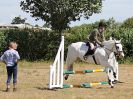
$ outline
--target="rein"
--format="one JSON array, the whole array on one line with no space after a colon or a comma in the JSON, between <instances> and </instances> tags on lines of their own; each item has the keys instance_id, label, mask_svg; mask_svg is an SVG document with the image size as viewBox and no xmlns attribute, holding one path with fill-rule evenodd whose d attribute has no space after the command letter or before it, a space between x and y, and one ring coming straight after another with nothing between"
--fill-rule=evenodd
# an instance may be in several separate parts
<instances>
[{"instance_id":1,"label":"rein","mask_svg":"<svg viewBox=\"0 0 133 99\"><path fill-rule=\"evenodd\" d=\"M116 52L113 51L113 49L115 47L117 51L117 52L122 52L122 51L118 51L116 47L116 44L120 44L120 43L115 43L111 49L109 49L104 47L104 48L107 49L108 51L116 53ZM106 54L108 55L108 58L109 58L109 55L105 49ZM117 54L118 54L118 53Z\"/></svg>"}]
</instances>

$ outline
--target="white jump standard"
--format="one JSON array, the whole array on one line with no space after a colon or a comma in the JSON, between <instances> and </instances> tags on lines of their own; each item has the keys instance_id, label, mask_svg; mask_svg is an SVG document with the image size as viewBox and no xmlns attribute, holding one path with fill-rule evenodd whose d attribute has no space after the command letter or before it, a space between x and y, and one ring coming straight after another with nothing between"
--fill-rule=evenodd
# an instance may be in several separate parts
<instances>
[{"instance_id":1,"label":"white jump standard","mask_svg":"<svg viewBox=\"0 0 133 99\"><path fill-rule=\"evenodd\" d=\"M49 89L58 88L63 88L63 74L64 60L64 36L62 36L61 42L59 48L54 62L53 65L50 66L50 70L49 85Z\"/></svg>"}]
</instances>

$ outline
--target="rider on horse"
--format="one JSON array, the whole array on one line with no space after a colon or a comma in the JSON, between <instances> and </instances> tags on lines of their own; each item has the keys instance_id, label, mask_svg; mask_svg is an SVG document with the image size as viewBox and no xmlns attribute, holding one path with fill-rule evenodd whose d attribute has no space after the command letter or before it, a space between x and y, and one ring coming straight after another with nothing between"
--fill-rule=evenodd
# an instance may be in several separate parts
<instances>
[{"instance_id":1,"label":"rider on horse","mask_svg":"<svg viewBox=\"0 0 133 99\"><path fill-rule=\"evenodd\" d=\"M85 53L84 58L86 60L89 54L90 55L94 54L94 52L97 46L100 45L102 48L103 46L102 42L105 41L104 32L106 28L106 23L101 21L100 23L99 21L98 29L94 29L88 36L88 38L87 36L88 41L86 45L89 46L88 51Z\"/></svg>"}]
</instances>

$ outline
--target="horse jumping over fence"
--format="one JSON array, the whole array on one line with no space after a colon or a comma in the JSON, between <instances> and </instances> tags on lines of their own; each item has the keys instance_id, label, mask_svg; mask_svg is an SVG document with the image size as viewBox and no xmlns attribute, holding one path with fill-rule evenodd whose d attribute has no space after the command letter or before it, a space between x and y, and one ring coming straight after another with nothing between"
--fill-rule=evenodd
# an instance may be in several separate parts
<instances>
[{"instance_id":1,"label":"horse jumping over fence","mask_svg":"<svg viewBox=\"0 0 133 99\"><path fill-rule=\"evenodd\" d=\"M124 56L124 55L122 47L121 40L114 40L110 39L110 40L104 42L104 47L98 47L95 52L94 55L90 55L86 60L84 60L83 56L84 56L88 49L88 46L85 45L87 44L83 42L79 42L73 43L68 47L67 59L66 60L67 70L69 71L73 71L73 64L77 59L78 58L83 61L87 61L85 62L91 63L95 63L100 65L105 66L105 70L107 74L108 80L108 82L111 86L112 89L114 86L114 81L118 81L118 62L117 62L115 57L115 53L121 58L125 57ZM68 79L69 75L70 74L66 74L65 77L66 81Z\"/></svg>"}]
</instances>

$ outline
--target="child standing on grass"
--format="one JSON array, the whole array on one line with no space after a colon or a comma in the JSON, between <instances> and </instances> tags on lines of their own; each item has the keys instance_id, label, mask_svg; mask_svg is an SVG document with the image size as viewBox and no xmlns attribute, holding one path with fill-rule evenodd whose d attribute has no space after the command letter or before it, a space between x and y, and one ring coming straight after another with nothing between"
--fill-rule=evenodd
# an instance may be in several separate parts
<instances>
[{"instance_id":1,"label":"child standing on grass","mask_svg":"<svg viewBox=\"0 0 133 99\"><path fill-rule=\"evenodd\" d=\"M6 91L7 93L10 89L10 82L11 80L13 75L13 91L16 91L17 77L17 67L18 61L20 58L20 57L17 51L16 52L17 47L17 43L15 42L10 42L9 45L9 49L6 51L4 53L1 57L1 61L2 61L6 64L7 74L7 80L6 84L7 86Z\"/></svg>"}]
</instances>

